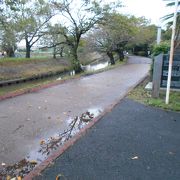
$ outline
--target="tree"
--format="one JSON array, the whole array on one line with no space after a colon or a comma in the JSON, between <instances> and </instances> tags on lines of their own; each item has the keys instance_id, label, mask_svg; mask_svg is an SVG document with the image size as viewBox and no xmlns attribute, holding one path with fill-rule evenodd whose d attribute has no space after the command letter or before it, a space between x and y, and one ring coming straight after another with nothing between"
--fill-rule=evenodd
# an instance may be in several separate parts
<instances>
[{"instance_id":1,"label":"tree","mask_svg":"<svg viewBox=\"0 0 180 180\"><path fill-rule=\"evenodd\" d=\"M101 4L96 1L84 0L77 1L73 0L63 0L59 3L56 1L53 2L53 4L56 9L64 18L64 24L61 25L65 27L60 29L60 33L64 36L65 40L65 42L68 46L70 50L72 68L74 69L76 73L81 72L82 70L79 59L78 58L78 53L77 55L79 45L82 35L86 34L89 30L93 28L97 23L101 21L105 13L111 9L109 5L100 6L100 5Z\"/></svg>"},{"instance_id":2,"label":"tree","mask_svg":"<svg viewBox=\"0 0 180 180\"><path fill-rule=\"evenodd\" d=\"M155 41L156 40L157 28L155 25L150 24L150 22L146 19L143 17L139 17L141 18L136 18L136 24L137 30L132 41L131 41L130 45L132 48L133 53L137 55L148 56L148 52L150 49L150 48Z\"/></svg>"},{"instance_id":3,"label":"tree","mask_svg":"<svg viewBox=\"0 0 180 180\"><path fill-rule=\"evenodd\" d=\"M2 5L0 9L0 30L1 34L0 38L1 44L1 49L2 51L6 51L8 57L14 57L15 55L14 53L17 47L16 42L17 44L18 38L16 35L15 27L15 23L13 19L9 18L11 17L9 10L6 5L5 2L2 1L0 2ZM14 4L13 3L12 1L10 5Z\"/></svg>"},{"instance_id":4,"label":"tree","mask_svg":"<svg viewBox=\"0 0 180 180\"><path fill-rule=\"evenodd\" d=\"M134 38L136 34L137 30L137 18L133 17L135 16L130 16L130 17L118 14L113 14L113 15L109 20L109 24L112 23L113 23L111 26L111 30L114 41L114 51L118 53L119 59L121 62L124 58L124 52L126 45L132 41L133 41ZM113 21L110 20L112 19Z\"/></svg>"},{"instance_id":5,"label":"tree","mask_svg":"<svg viewBox=\"0 0 180 180\"><path fill-rule=\"evenodd\" d=\"M92 48L100 51L101 52L102 52L106 53L110 60L111 65L115 64L115 62L113 54L113 49L114 45L113 40L111 37L111 35L108 29L106 29L102 26L99 25L98 29L97 29L90 34L89 37L89 43Z\"/></svg>"},{"instance_id":6,"label":"tree","mask_svg":"<svg viewBox=\"0 0 180 180\"><path fill-rule=\"evenodd\" d=\"M106 53L110 59L111 65L115 64L114 55L113 57L114 52L118 53L119 59L119 60L123 60L124 56L123 52L127 43L132 40L134 36L136 31L136 26L134 26L135 22L134 23L134 18L123 15L116 13L109 13L111 14L107 14L104 22L100 24L99 25L93 32L90 36L90 41L92 45L93 46L97 48L101 51Z\"/></svg>"},{"instance_id":7,"label":"tree","mask_svg":"<svg viewBox=\"0 0 180 180\"><path fill-rule=\"evenodd\" d=\"M49 22L53 15L51 9L50 5L44 0L30 1L32 0L16 0L16 3L10 6L11 12L12 17L15 19L16 23L16 30L19 32L20 40L25 40L26 46L26 58L30 58L30 54L32 46L43 36L44 36L46 28L47 23Z\"/></svg>"},{"instance_id":8,"label":"tree","mask_svg":"<svg viewBox=\"0 0 180 180\"><path fill-rule=\"evenodd\" d=\"M63 37L61 33L59 33L61 28L63 28L58 24L53 25L53 26L49 24L47 30L47 31L45 35L41 40L41 45L44 46L40 49L48 48L52 48L53 50L53 57L55 60L58 53L61 56L59 57L63 57L63 54L65 46L66 46L64 36Z\"/></svg>"},{"instance_id":9,"label":"tree","mask_svg":"<svg viewBox=\"0 0 180 180\"><path fill-rule=\"evenodd\" d=\"M1 42L2 40L1 45L1 49L6 52L8 57L14 57L15 55L15 51L17 48L16 42L17 42L16 38L15 33L12 29L8 27L8 28L5 29L2 33Z\"/></svg>"}]
</instances>

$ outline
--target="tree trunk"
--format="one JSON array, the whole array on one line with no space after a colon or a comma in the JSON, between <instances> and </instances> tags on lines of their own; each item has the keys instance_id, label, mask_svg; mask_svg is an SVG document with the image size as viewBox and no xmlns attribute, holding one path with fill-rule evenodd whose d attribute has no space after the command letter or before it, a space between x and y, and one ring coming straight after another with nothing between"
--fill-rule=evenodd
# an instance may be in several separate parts
<instances>
[{"instance_id":1,"label":"tree trunk","mask_svg":"<svg viewBox=\"0 0 180 180\"><path fill-rule=\"evenodd\" d=\"M108 51L107 54L110 59L111 66L112 65L116 64L115 63L114 57L112 52Z\"/></svg>"},{"instance_id":2,"label":"tree trunk","mask_svg":"<svg viewBox=\"0 0 180 180\"><path fill-rule=\"evenodd\" d=\"M119 50L117 51L119 58L119 60L122 61L124 60L124 55L123 50Z\"/></svg>"},{"instance_id":3,"label":"tree trunk","mask_svg":"<svg viewBox=\"0 0 180 180\"><path fill-rule=\"evenodd\" d=\"M60 50L60 57L64 57L63 56L64 47L61 47Z\"/></svg>"},{"instance_id":4,"label":"tree trunk","mask_svg":"<svg viewBox=\"0 0 180 180\"><path fill-rule=\"evenodd\" d=\"M53 49L53 59L56 59L56 45Z\"/></svg>"},{"instance_id":5,"label":"tree trunk","mask_svg":"<svg viewBox=\"0 0 180 180\"><path fill-rule=\"evenodd\" d=\"M30 44L27 37L26 39L25 37L26 45L26 58L30 58L30 52L31 48Z\"/></svg>"},{"instance_id":6,"label":"tree trunk","mask_svg":"<svg viewBox=\"0 0 180 180\"><path fill-rule=\"evenodd\" d=\"M12 47L8 47L10 48L6 49L7 56L10 57L15 57L14 48Z\"/></svg>"},{"instance_id":7,"label":"tree trunk","mask_svg":"<svg viewBox=\"0 0 180 180\"><path fill-rule=\"evenodd\" d=\"M72 67L75 72L75 73L79 73L83 71L82 70L79 59L78 58L77 52L77 48L72 48L71 51L71 57L72 55L71 59L72 57L71 61Z\"/></svg>"}]
</instances>

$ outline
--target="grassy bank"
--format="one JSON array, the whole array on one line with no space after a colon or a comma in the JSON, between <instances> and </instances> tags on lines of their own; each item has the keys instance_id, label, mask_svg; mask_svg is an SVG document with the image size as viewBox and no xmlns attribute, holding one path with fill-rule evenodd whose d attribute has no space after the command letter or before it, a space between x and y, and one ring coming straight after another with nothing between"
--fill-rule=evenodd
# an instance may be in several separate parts
<instances>
[{"instance_id":1,"label":"grassy bank","mask_svg":"<svg viewBox=\"0 0 180 180\"><path fill-rule=\"evenodd\" d=\"M180 92L176 92L172 91L170 93L170 101L168 105L165 104L165 100L166 92L162 90L161 92L160 90L160 94L159 98L152 98L151 95L151 91L149 91L145 90L145 86L149 81L149 77L148 77L133 90L128 94L128 96L129 98L144 104L160 108L167 110L176 111L180 111Z\"/></svg>"},{"instance_id":2,"label":"grassy bank","mask_svg":"<svg viewBox=\"0 0 180 180\"><path fill-rule=\"evenodd\" d=\"M64 72L66 69L66 71L70 69L70 63L65 59L58 59L38 58L32 58L28 59L24 58L2 58L4 59L0 59L0 80L8 80L20 78L25 78L30 77L41 74L45 73L54 72Z\"/></svg>"}]
</instances>

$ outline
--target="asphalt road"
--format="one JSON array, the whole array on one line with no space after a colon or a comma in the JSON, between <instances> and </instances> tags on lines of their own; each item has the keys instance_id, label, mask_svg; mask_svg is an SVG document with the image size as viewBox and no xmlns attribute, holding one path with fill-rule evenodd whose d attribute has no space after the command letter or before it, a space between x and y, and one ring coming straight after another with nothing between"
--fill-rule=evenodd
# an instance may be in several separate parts
<instances>
[{"instance_id":1,"label":"asphalt road","mask_svg":"<svg viewBox=\"0 0 180 180\"><path fill-rule=\"evenodd\" d=\"M30 154L31 155L38 150L40 140L48 138L57 132L64 132L62 131L68 127L68 120L70 117L74 117L90 109L95 109L102 110L116 101L120 99L148 73L150 66L150 59L139 57L130 57L128 64L122 66L108 71L93 75L70 81L66 83L62 84L33 93L25 94L11 99L7 99L0 102L0 161L8 164L6 165L15 163L19 161Z\"/></svg>"},{"instance_id":2,"label":"asphalt road","mask_svg":"<svg viewBox=\"0 0 180 180\"><path fill-rule=\"evenodd\" d=\"M84 136L70 148L59 157L52 166L47 169L38 177L34 178L34 180L51 180L55 179L57 175L61 175L62 180L180 180L180 113L169 112L146 106L125 98L122 102L115 107L112 111L106 115L88 131L86 135Z\"/></svg>"}]
</instances>

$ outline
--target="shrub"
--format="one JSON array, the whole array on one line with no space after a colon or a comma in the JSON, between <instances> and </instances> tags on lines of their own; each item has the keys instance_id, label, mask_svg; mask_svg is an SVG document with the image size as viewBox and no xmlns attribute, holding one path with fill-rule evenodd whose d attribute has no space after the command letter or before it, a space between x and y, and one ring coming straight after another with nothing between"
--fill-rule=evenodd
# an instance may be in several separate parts
<instances>
[{"instance_id":1,"label":"shrub","mask_svg":"<svg viewBox=\"0 0 180 180\"><path fill-rule=\"evenodd\" d=\"M160 53L167 54L170 48L170 47L169 43L165 42L163 42L157 45L154 45L153 50L153 56L156 56L160 54Z\"/></svg>"}]
</instances>

